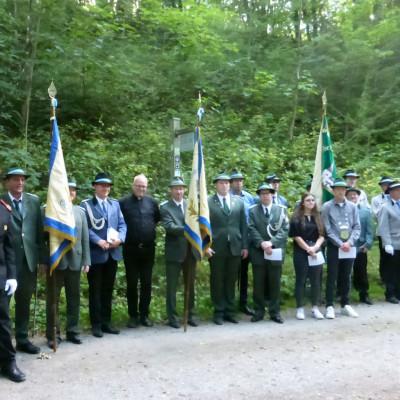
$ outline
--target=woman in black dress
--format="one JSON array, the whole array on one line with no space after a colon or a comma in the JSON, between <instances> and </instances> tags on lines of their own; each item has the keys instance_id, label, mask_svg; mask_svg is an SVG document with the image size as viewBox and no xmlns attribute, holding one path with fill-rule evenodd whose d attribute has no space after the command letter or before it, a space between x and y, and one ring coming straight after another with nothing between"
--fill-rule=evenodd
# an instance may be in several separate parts
<instances>
[{"instance_id":1,"label":"woman in black dress","mask_svg":"<svg viewBox=\"0 0 400 400\"><path fill-rule=\"evenodd\" d=\"M296 209L291 219L289 237L294 237L294 254L293 258L296 277L295 292L297 307L296 319L303 320L305 317L303 306L303 301L307 277L309 277L311 285L312 316L317 319L323 319L324 317L317 307L321 289L321 282L320 278L324 261L317 265L309 266L309 256L316 260L320 248L324 241L324 226L313 195L309 193L302 195L300 204Z\"/></svg>"}]
</instances>

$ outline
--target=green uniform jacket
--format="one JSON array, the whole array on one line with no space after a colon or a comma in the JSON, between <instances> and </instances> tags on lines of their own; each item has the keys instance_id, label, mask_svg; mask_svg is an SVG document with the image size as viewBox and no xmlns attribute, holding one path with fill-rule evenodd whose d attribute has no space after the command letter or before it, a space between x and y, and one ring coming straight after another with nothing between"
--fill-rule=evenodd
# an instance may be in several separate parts
<instances>
[{"instance_id":1,"label":"green uniform jacket","mask_svg":"<svg viewBox=\"0 0 400 400\"><path fill-rule=\"evenodd\" d=\"M271 241L275 248L281 248L284 250L286 246L289 227L289 222L286 213L286 207L272 204L270 216L267 220L261 203L251 207L249 211L249 225L250 247L250 261L256 265L262 265L264 262L264 252L260 244L265 241ZM276 235L269 235L277 230ZM268 226L270 227L269 232L268 231ZM281 226L279 226L281 220Z\"/></svg>"},{"instance_id":2,"label":"green uniform jacket","mask_svg":"<svg viewBox=\"0 0 400 400\"><path fill-rule=\"evenodd\" d=\"M216 193L215 195L209 197L208 202L210 214L210 220L212 232L212 248L215 252L215 256L221 257L232 256L241 256L241 249L248 249L248 236L247 223L243 200L238 196L230 194L230 211L228 215L225 211ZM228 250L228 249L230 249L231 255Z\"/></svg>"},{"instance_id":3,"label":"green uniform jacket","mask_svg":"<svg viewBox=\"0 0 400 400\"><path fill-rule=\"evenodd\" d=\"M183 213L172 199L161 204L160 209L162 224L166 231L165 246L165 260L168 262L175 262L180 263L184 261L186 256L188 246L188 242L184 234L184 228L185 218ZM186 200L183 200L184 206L185 211L187 206Z\"/></svg>"},{"instance_id":4,"label":"green uniform jacket","mask_svg":"<svg viewBox=\"0 0 400 400\"><path fill-rule=\"evenodd\" d=\"M22 202L23 216L22 221L19 214L7 193L1 195L1 197L12 209L11 222L11 226L13 245L15 252L17 273L21 268L23 263L24 255L26 256L28 267L33 272L36 270L41 254L43 242L43 228L42 217L40 207L40 202L37 196L27 193L23 194Z\"/></svg>"}]
</instances>

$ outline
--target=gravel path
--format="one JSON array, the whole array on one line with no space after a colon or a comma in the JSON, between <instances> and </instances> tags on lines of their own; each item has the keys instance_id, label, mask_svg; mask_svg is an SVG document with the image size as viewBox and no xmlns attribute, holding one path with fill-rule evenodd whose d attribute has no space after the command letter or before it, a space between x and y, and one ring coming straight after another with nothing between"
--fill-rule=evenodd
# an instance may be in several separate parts
<instances>
[{"instance_id":1,"label":"gravel path","mask_svg":"<svg viewBox=\"0 0 400 400\"><path fill-rule=\"evenodd\" d=\"M84 344L79 346L63 342L55 355L45 344L44 337L34 340L51 359L38 359L34 356L18 353L18 365L27 375L27 381L18 385L1 378L1 399L31 400L42 399L82 399L86 400L119 399L287 399L300 400L329 399L374 400L383 399L400 400L400 307L385 302L371 306L359 305L354 307L359 314L358 320L338 315L336 319L318 321L311 318L308 309L306 320L297 322L294 309L283 313L285 324L279 325L267 320L252 324L249 317L242 316L239 325L227 323L219 327L207 321L196 328L188 327L188 333L163 326L153 328L123 329L119 336L107 335L101 339L83 334Z\"/></svg>"}]
</instances>

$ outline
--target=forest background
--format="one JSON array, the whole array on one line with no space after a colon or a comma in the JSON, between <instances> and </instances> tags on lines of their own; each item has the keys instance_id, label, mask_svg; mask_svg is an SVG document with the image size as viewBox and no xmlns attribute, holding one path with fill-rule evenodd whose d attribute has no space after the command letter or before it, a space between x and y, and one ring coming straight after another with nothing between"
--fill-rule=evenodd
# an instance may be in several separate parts
<instances>
[{"instance_id":1,"label":"forest background","mask_svg":"<svg viewBox=\"0 0 400 400\"><path fill-rule=\"evenodd\" d=\"M81 185L80 200L92 194L91 182L98 171L110 171L115 181L111 195L117 199L130 192L133 175L144 173L149 177L149 192L160 202L168 198L168 185L171 175L170 121L174 117L181 118L181 127L194 127L197 121L198 93L202 95L204 111L202 131L208 191L213 192L212 179L219 171L237 168L247 176L244 187L253 193L268 173L274 172L283 179L280 192L293 204L301 195L313 169L322 111L321 96L326 90L328 101L328 116L338 175L351 167L361 175L359 185L371 196L379 192L378 180L384 173L399 178L398 150L400 146L399 121L400 89L400 0L294 0L166 1L154 0L0 0L0 168L19 163L32 175L27 182L27 189L46 201L50 131L50 102L46 91L53 78L58 91L57 115L67 170ZM152 309L152 317L159 321L165 317L165 276L163 264L163 230L159 228ZM209 313L208 270L206 262L197 275L198 310L205 315ZM124 274L122 264L118 276L115 305L117 319L126 318ZM289 259L285 266L287 272L283 277L283 293L289 300L293 292L293 268ZM181 167L186 181L190 179L191 153L182 153ZM87 321L86 294L83 298L83 319ZM44 297L44 282L38 290L40 302ZM44 318L44 307L39 307L39 314ZM372 267L376 269L377 254ZM83 291L87 290L85 277Z\"/></svg>"}]
</instances>

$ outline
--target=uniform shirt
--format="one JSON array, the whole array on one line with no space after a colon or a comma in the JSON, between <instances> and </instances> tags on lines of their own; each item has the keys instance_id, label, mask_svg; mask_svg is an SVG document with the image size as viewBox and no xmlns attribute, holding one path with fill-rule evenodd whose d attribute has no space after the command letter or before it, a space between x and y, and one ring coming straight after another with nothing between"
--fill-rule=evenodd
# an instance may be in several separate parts
<instances>
[{"instance_id":1,"label":"uniform shirt","mask_svg":"<svg viewBox=\"0 0 400 400\"><path fill-rule=\"evenodd\" d=\"M338 203L333 199L323 204L322 209L322 215L324 219L326 234L331 243L338 247L339 247L345 242L349 242L352 247L360 236L361 227L359 220L358 210L356 205L345 198L343 203ZM349 238L345 239L341 237L341 232L343 231L347 232ZM346 229L342 229L339 227L347 227Z\"/></svg>"},{"instance_id":2,"label":"uniform shirt","mask_svg":"<svg viewBox=\"0 0 400 400\"><path fill-rule=\"evenodd\" d=\"M386 193L382 193L378 195L373 197L371 201L371 213L373 217L377 218L378 214L379 211L381 207L388 199L388 195L384 194Z\"/></svg>"},{"instance_id":3,"label":"uniform shirt","mask_svg":"<svg viewBox=\"0 0 400 400\"><path fill-rule=\"evenodd\" d=\"M160 220L160 213L157 201L152 197L148 196L138 199L133 193L119 200L121 210L127 226L127 232L125 244L150 244L154 242L156 238L155 228Z\"/></svg>"},{"instance_id":4,"label":"uniform shirt","mask_svg":"<svg viewBox=\"0 0 400 400\"><path fill-rule=\"evenodd\" d=\"M230 197L229 193L225 196L226 204L228 208L229 210L230 208ZM221 195L217 193L218 198L223 208L224 204L223 206L223 200L224 196Z\"/></svg>"},{"instance_id":5,"label":"uniform shirt","mask_svg":"<svg viewBox=\"0 0 400 400\"><path fill-rule=\"evenodd\" d=\"M9 191L8 194L11 200L13 207L15 207L14 199L15 200L19 203L18 204L19 210L18 210L20 215L23 215L22 205L23 193L21 195L20 199L17 199L14 197L12 195Z\"/></svg>"},{"instance_id":6,"label":"uniform shirt","mask_svg":"<svg viewBox=\"0 0 400 400\"><path fill-rule=\"evenodd\" d=\"M247 221L249 217L249 209L252 205L256 204L254 202L253 196L249 193L246 191L242 190L240 194L236 195L243 199L243 201L246 215ZM234 194L232 190L229 191L230 194Z\"/></svg>"}]
</instances>

